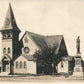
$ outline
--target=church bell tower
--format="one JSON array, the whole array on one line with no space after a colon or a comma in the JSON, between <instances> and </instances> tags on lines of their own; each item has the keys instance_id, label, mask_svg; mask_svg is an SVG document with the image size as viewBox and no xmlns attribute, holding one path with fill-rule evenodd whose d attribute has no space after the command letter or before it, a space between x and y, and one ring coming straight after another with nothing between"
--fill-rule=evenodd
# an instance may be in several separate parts
<instances>
[{"instance_id":1,"label":"church bell tower","mask_svg":"<svg viewBox=\"0 0 84 84\"><path fill-rule=\"evenodd\" d=\"M14 16L10 2L9 5L5 19L4 24L0 30L0 31L2 35L2 56L5 57L3 56L8 56L11 60L15 60L14 59L18 54L18 49L19 35L20 31L18 27L17 26Z\"/></svg>"}]
</instances>

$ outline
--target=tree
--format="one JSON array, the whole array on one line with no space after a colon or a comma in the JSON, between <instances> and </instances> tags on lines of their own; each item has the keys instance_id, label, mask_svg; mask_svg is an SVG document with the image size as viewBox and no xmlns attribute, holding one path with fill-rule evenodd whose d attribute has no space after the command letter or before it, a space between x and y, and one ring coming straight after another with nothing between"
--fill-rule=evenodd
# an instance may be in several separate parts
<instances>
[{"instance_id":1,"label":"tree","mask_svg":"<svg viewBox=\"0 0 84 84\"><path fill-rule=\"evenodd\" d=\"M52 46L54 47L49 46L51 47L47 48L44 50L43 51L37 50L36 51L33 56L34 56L35 60L36 58L37 60L36 59L37 63L41 63L41 67L42 65L44 69L45 67L45 73L53 72L54 75L55 71L55 65L57 65L60 60L61 62L61 59L59 55L59 54L56 53L57 46L55 45ZM50 69L51 66L51 71ZM49 72L49 70L50 70L50 71Z\"/></svg>"},{"instance_id":2,"label":"tree","mask_svg":"<svg viewBox=\"0 0 84 84\"><path fill-rule=\"evenodd\" d=\"M45 69L46 66L47 58L49 51L48 53L48 49L46 49L42 51L40 50L36 50L36 51L33 55L36 60L39 70L39 72L43 71L45 73L44 67ZM41 70L40 71L40 69L41 69Z\"/></svg>"}]
</instances>

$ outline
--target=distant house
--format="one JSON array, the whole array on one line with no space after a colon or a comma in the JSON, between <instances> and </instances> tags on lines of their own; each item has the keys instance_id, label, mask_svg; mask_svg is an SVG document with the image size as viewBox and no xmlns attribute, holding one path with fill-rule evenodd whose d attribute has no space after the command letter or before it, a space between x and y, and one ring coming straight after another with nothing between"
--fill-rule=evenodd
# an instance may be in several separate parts
<instances>
[{"instance_id":1,"label":"distant house","mask_svg":"<svg viewBox=\"0 0 84 84\"><path fill-rule=\"evenodd\" d=\"M53 48L55 45L56 47L55 53L57 57L58 55L58 58L64 57L69 55L68 54L65 43L63 35L46 36L40 35L27 31L25 33L22 37L20 41L19 40L19 33L21 32L16 23L12 9L11 5L9 3L9 6L5 20L4 24L0 31L2 35L2 51L1 68L1 73L14 74L36 74L40 73L39 74L43 72L42 66L41 62L39 63L36 62L36 60L33 55L36 51L36 50L40 50L42 52L46 49L51 48L49 47ZM49 69L46 69L48 71L52 68L47 68ZM45 68L43 69L45 70Z\"/></svg>"},{"instance_id":2,"label":"distant house","mask_svg":"<svg viewBox=\"0 0 84 84\"><path fill-rule=\"evenodd\" d=\"M62 61L59 62L57 66L57 73L62 74L72 74L74 69L74 57L70 56L66 56L68 57L64 57L63 56Z\"/></svg>"}]
</instances>

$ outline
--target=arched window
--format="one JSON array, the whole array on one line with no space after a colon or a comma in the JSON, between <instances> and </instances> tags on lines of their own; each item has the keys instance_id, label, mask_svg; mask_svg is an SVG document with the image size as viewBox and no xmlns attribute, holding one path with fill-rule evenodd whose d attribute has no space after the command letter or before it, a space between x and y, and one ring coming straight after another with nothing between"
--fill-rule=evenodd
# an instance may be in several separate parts
<instances>
[{"instance_id":1,"label":"arched window","mask_svg":"<svg viewBox=\"0 0 84 84\"><path fill-rule=\"evenodd\" d=\"M16 68L18 68L18 62L16 62Z\"/></svg>"},{"instance_id":2,"label":"arched window","mask_svg":"<svg viewBox=\"0 0 84 84\"><path fill-rule=\"evenodd\" d=\"M6 48L3 49L3 54L7 53L6 52Z\"/></svg>"},{"instance_id":3,"label":"arched window","mask_svg":"<svg viewBox=\"0 0 84 84\"><path fill-rule=\"evenodd\" d=\"M10 38L11 37L11 33L8 33L8 38Z\"/></svg>"},{"instance_id":4,"label":"arched window","mask_svg":"<svg viewBox=\"0 0 84 84\"><path fill-rule=\"evenodd\" d=\"M20 68L22 68L22 62L20 62Z\"/></svg>"},{"instance_id":5,"label":"arched window","mask_svg":"<svg viewBox=\"0 0 84 84\"><path fill-rule=\"evenodd\" d=\"M8 53L10 53L10 48L8 48Z\"/></svg>"},{"instance_id":6,"label":"arched window","mask_svg":"<svg viewBox=\"0 0 84 84\"><path fill-rule=\"evenodd\" d=\"M26 62L24 60L24 68L27 68Z\"/></svg>"},{"instance_id":7,"label":"arched window","mask_svg":"<svg viewBox=\"0 0 84 84\"><path fill-rule=\"evenodd\" d=\"M8 35L4 34L3 35L3 39L6 39L6 36Z\"/></svg>"},{"instance_id":8,"label":"arched window","mask_svg":"<svg viewBox=\"0 0 84 84\"><path fill-rule=\"evenodd\" d=\"M64 64L62 60L61 62L61 68L65 67L64 66Z\"/></svg>"}]
</instances>

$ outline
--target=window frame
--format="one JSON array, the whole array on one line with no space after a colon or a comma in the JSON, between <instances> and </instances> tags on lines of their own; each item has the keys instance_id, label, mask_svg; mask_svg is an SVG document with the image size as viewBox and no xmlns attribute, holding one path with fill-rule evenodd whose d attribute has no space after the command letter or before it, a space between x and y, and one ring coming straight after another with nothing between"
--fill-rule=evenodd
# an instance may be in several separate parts
<instances>
[{"instance_id":1,"label":"window frame","mask_svg":"<svg viewBox=\"0 0 84 84\"><path fill-rule=\"evenodd\" d=\"M19 65L18 61L16 61L16 69L17 69Z\"/></svg>"},{"instance_id":2,"label":"window frame","mask_svg":"<svg viewBox=\"0 0 84 84\"><path fill-rule=\"evenodd\" d=\"M3 54L7 53L6 52L6 48L3 48Z\"/></svg>"},{"instance_id":3,"label":"window frame","mask_svg":"<svg viewBox=\"0 0 84 84\"><path fill-rule=\"evenodd\" d=\"M2 39L6 39L7 38L7 34L3 34Z\"/></svg>"},{"instance_id":4,"label":"window frame","mask_svg":"<svg viewBox=\"0 0 84 84\"><path fill-rule=\"evenodd\" d=\"M27 67L26 61L24 61L24 69L28 68Z\"/></svg>"},{"instance_id":5,"label":"window frame","mask_svg":"<svg viewBox=\"0 0 84 84\"><path fill-rule=\"evenodd\" d=\"M9 49L8 47L8 53L12 52L11 51L10 47Z\"/></svg>"},{"instance_id":6,"label":"window frame","mask_svg":"<svg viewBox=\"0 0 84 84\"><path fill-rule=\"evenodd\" d=\"M22 67L22 61L20 61L20 70Z\"/></svg>"},{"instance_id":7,"label":"window frame","mask_svg":"<svg viewBox=\"0 0 84 84\"><path fill-rule=\"evenodd\" d=\"M64 68L64 64L62 60L61 63L61 68Z\"/></svg>"}]
</instances>

